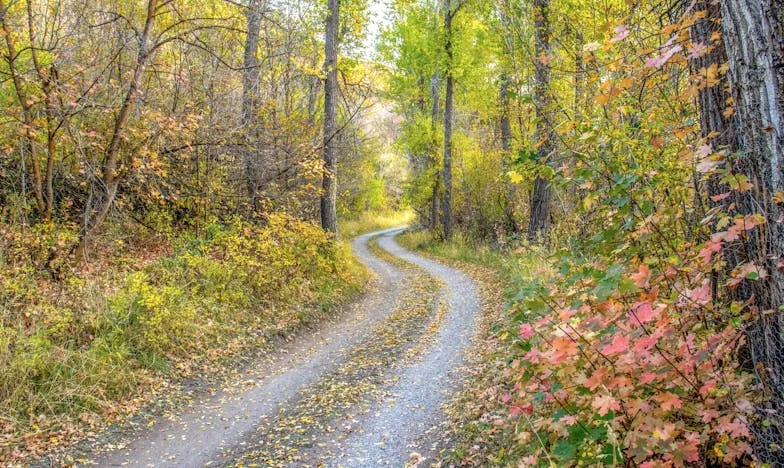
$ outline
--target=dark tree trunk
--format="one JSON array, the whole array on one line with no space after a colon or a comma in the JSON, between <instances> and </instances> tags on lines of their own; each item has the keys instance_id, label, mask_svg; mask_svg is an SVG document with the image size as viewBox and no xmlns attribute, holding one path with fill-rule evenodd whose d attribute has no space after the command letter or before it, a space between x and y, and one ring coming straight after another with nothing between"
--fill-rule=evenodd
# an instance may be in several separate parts
<instances>
[{"instance_id":1,"label":"dark tree trunk","mask_svg":"<svg viewBox=\"0 0 784 468\"><path fill-rule=\"evenodd\" d=\"M549 60L551 56L549 10L550 0L534 0L535 56L535 81L534 100L537 116L535 134L535 141L538 146L537 154L539 161L545 161L553 151L555 140L552 129L552 117L550 113L550 69ZM546 235L550 227L551 209L550 204L551 188L547 179L537 176L535 180L531 201L531 210L528 231L528 240L534 243L540 242Z\"/></svg>"},{"instance_id":2,"label":"dark tree trunk","mask_svg":"<svg viewBox=\"0 0 784 468\"><path fill-rule=\"evenodd\" d=\"M765 387L766 407L761 408L760 423L754 424L756 456L774 466L784 463L781 441L784 437L784 283L784 273L779 265L784 261L784 207L774 201L774 195L784 190L784 10L780 0L721 0L723 39L729 66L728 76L734 102L740 158L732 164L734 169L747 175L754 188L737 196L734 205L737 214L765 214L767 224L750 231L748 239L727 254L729 268L753 261L759 268L760 274L757 280L745 279L732 293L733 299L750 303L752 315L747 325L748 345L755 372ZM703 118L703 124L713 125L712 120Z\"/></svg>"},{"instance_id":3,"label":"dark tree trunk","mask_svg":"<svg viewBox=\"0 0 784 468\"><path fill-rule=\"evenodd\" d=\"M251 0L246 16L247 32L244 50L242 81L243 89L241 122L246 132L246 145L243 151L245 166L247 190L252 205L256 209L259 187L262 176L258 147L258 126L256 122L259 108L259 89L260 65L257 53L263 10L263 0Z\"/></svg>"},{"instance_id":4,"label":"dark tree trunk","mask_svg":"<svg viewBox=\"0 0 784 468\"><path fill-rule=\"evenodd\" d=\"M452 26L453 13L450 0L444 0L444 24L446 64L445 77L446 81L444 115L444 121L443 180L444 184L443 211L443 237L448 240L452 237L452 137L454 81L453 73Z\"/></svg>"},{"instance_id":5,"label":"dark tree trunk","mask_svg":"<svg viewBox=\"0 0 784 468\"><path fill-rule=\"evenodd\" d=\"M337 117L336 113L338 88L337 77L337 52L339 12L339 0L328 0L328 15L326 20L325 37L325 73L326 77L324 88L324 141L323 156L324 170L320 203L321 225L323 229L337 234L336 198L337 194L337 160L336 149Z\"/></svg>"},{"instance_id":6,"label":"dark tree trunk","mask_svg":"<svg viewBox=\"0 0 784 468\"><path fill-rule=\"evenodd\" d=\"M727 149L732 153L738 149L737 135L732 117L725 114L731 96L728 87L726 76L719 72L720 81L711 86L703 82L698 97L700 113L701 135L713 146L714 150ZM705 17L695 22L691 29L692 42L697 43L708 44L710 49L707 53L692 60L690 64L696 76L703 77L707 74L709 69L714 68L718 71L727 61L725 46L720 36L714 36L715 32L721 32L721 14L718 0L700 0L695 6L696 11L705 11Z\"/></svg>"}]
</instances>

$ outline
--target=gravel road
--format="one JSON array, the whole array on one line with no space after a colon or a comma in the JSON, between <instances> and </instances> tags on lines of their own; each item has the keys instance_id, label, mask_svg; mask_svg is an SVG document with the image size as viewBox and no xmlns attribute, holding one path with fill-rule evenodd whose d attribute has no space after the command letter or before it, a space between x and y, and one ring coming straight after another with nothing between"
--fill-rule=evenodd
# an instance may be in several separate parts
<instances>
[{"instance_id":1,"label":"gravel road","mask_svg":"<svg viewBox=\"0 0 784 468\"><path fill-rule=\"evenodd\" d=\"M463 362L463 356L470 343L480 306L477 292L473 282L467 275L452 268L409 252L394 241L394 235L401 231L393 231L380 237L379 246L388 252L423 269L429 274L446 284L443 299L447 307L447 314L434 343L419 361L402 370L398 383L391 390L392 396L379 404L377 410L370 415L362 426L365 430L347 441L342 456L330 461L329 466L369 467L386 465L401 466L410 459L410 453L416 453L426 458L431 455L427 432L440 421L440 405L445 402L453 388L457 376L453 375Z\"/></svg>"},{"instance_id":2,"label":"gravel road","mask_svg":"<svg viewBox=\"0 0 784 468\"><path fill-rule=\"evenodd\" d=\"M441 420L440 407L454 386L453 372L461 365L463 354L469 345L479 307L478 297L474 285L467 275L403 249L393 240L402 227L359 236L353 243L354 253L374 272L377 279L369 292L347 307L336 321L319 325L318 330L301 333L293 343L273 351L265 360L245 370L247 377L242 386L216 390L211 394L197 399L181 413L159 421L141 435L125 440L115 440L92 453L90 464L100 466L165 466L190 467L226 464L242 453L247 441L265 437L259 430L298 402L307 391L346 362L352 350L356 350L394 312L409 272L372 254L367 243L377 236L379 247L443 282L442 301L447 308L432 341L427 343L424 351L396 368L393 383L385 394L392 396L376 403L360 417L359 430L342 440L339 447L325 447L321 459L327 466L369 467L383 465L402 466L414 451L427 455L427 448L416 444L426 444L428 430ZM281 461L280 465L303 466L303 463Z\"/></svg>"}]
</instances>

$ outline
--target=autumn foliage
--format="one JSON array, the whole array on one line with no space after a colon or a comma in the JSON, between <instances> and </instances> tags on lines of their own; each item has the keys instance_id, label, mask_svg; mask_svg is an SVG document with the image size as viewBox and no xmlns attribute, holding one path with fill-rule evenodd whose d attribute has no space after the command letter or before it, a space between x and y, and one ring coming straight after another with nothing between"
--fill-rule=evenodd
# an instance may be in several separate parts
<instances>
[{"instance_id":1,"label":"autumn foliage","mask_svg":"<svg viewBox=\"0 0 784 468\"><path fill-rule=\"evenodd\" d=\"M736 112L727 77L718 2L674 2L666 12L631 2L609 2L601 8L591 2L551 2L503 2L493 10L469 9L463 22L479 21L502 33L493 50L500 70L488 71L501 91L494 110L484 107L485 93L459 103L457 130L487 148L483 165L500 157L491 170L503 171L505 179L490 179L475 171L474 153L464 149L456 156L465 169L458 178L457 220L462 232L508 251L508 259L496 262L507 271L509 311L497 326L493 352L486 353L464 409L473 420L460 419L467 429L456 458L468 464L521 462L525 465L660 466L742 465L778 456L779 418L775 404L777 365L755 354L755 325L779 312L760 309L762 285L770 280L776 257L753 257L754 245L766 245L780 220L769 220L765 196L773 196L773 206L784 201L780 193L765 195L761 176L752 174L745 150L726 144L733 131L729 124ZM537 184L544 178L551 189L552 226L542 246L525 243L520 227L533 208ZM532 50L542 50L536 17L545 11L557 43L548 54L532 55ZM549 102L530 93L543 65L549 68ZM542 158L543 138L528 118L537 120L547 114L552 149ZM698 104L706 95L721 96L714 114ZM706 119L725 120L723 134L706 127ZM402 32L419 17L410 14L398 26ZM427 148L409 139L414 156ZM411 51L419 44L402 35ZM404 77L414 78L406 68L397 70ZM502 145L505 132L512 142ZM467 38L478 29L465 29ZM473 80L468 70L462 79Z\"/></svg>"}]
</instances>

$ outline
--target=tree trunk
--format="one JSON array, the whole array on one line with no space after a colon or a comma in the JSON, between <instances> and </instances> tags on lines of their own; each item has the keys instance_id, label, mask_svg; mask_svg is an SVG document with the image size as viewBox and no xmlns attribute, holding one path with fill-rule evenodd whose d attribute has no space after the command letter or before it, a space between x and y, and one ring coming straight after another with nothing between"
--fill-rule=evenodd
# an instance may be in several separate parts
<instances>
[{"instance_id":1,"label":"tree trunk","mask_svg":"<svg viewBox=\"0 0 784 468\"><path fill-rule=\"evenodd\" d=\"M537 154L539 161L545 161L554 150L555 137L553 133L549 90L550 82L550 68L549 61L551 57L549 13L550 0L534 0L535 56L535 80L534 101L537 115L534 141L538 145ZM551 209L550 204L551 188L547 179L537 176L535 180L531 201L531 210L528 231L528 239L533 243L538 243L545 237L550 227Z\"/></svg>"},{"instance_id":2,"label":"tree trunk","mask_svg":"<svg viewBox=\"0 0 784 468\"><path fill-rule=\"evenodd\" d=\"M784 298L784 273L780 267L784 259L784 208L774 200L774 195L784 190L784 12L780 0L721 0L723 38L729 65L728 76L734 101L740 159L732 164L736 170L746 174L753 186L751 191L737 195L734 206L737 214L765 214L767 224L750 231L748 239L736 248L727 252L728 268L751 262L757 265L761 274L757 280L745 279L732 293L734 300L750 302L752 316L747 325L748 345L755 371L765 389L766 403L760 410L760 421L752 424L756 437L755 451L758 458L775 466L784 464L784 453L780 445L784 432Z\"/></svg>"},{"instance_id":3,"label":"tree trunk","mask_svg":"<svg viewBox=\"0 0 784 468\"><path fill-rule=\"evenodd\" d=\"M120 178L118 173L119 165L120 147L131 112L134 108L137 101L142 82L142 78L152 51L151 36L155 21L158 0L148 0L147 11L144 28L140 38L138 54L133 74L119 112L115 120L112 136L106 151L102 171L102 184L104 188L104 195L97 208L94 217L90 217L92 209L90 206L86 207L83 233L76 251L77 261L86 260L87 246L102 226L113 204L119 188ZM129 166L134 166L130 160Z\"/></svg>"},{"instance_id":4,"label":"tree trunk","mask_svg":"<svg viewBox=\"0 0 784 468\"><path fill-rule=\"evenodd\" d=\"M46 127L47 145L44 181L45 195L45 207L43 217L46 222L51 220L54 209L54 177L55 141L60 125L55 125L54 84L57 74L57 70L53 62L48 72L43 68L38 55L39 46L37 42L34 24L33 0L28 0L27 7L28 36L30 43L30 51L34 67L39 78L44 98L44 112L46 120Z\"/></svg>"},{"instance_id":5,"label":"tree trunk","mask_svg":"<svg viewBox=\"0 0 784 468\"><path fill-rule=\"evenodd\" d=\"M336 113L338 92L337 73L337 56L339 16L339 0L328 0L328 13L325 30L325 63L324 67L326 76L324 88L324 132L322 192L320 202L321 225L323 229L337 234L336 198L337 194L337 160L336 149L337 117Z\"/></svg>"},{"instance_id":6,"label":"tree trunk","mask_svg":"<svg viewBox=\"0 0 784 468\"><path fill-rule=\"evenodd\" d=\"M246 132L246 140L243 152L247 190L254 211L257 206L259 183L261 175L258 147L258 128L255 121L258 115L259 105L259 73L258 46L263 10L263 0L251 0L246 15L247 32L243 57L242 83L243 87L241 123Z\"/></svg>"},{"instance_id":7,"label":"tree trunk","mask_svg":"<svg viewBox=\"0 0 784 468\"><path fill-rule=\"evenodd\" d=\"M444 0L444 24L446 64L445 77L446 81L444 115L443 121L444 125L443 174L444 190L443 207L443 236L448 241L452 236L452 137L454 80L452 67L453 63L452 36L452 20L454 13L452 12L450 0Z\"/></svg>"},{"instance_id":8,"label":"tree trunk","mask_svg":"<svg viewBox=\"0 0 784 468\"><path fill-rule=\"evenodd\" d=\"M43 193L43 178L41 169L38 143L35 138L34 121L34 116L29 97L25 93L24 85L17 66L18 53L7 15L9 7L5 0L0 0L0 21L8 52L6 59L9 67L9 71L16 95L21 107L24 135L30 150L32 177L33 181L33 192L39 215L46 219L48 210Z\"/></svg>"},{"instance_id":9,"label":"tree trunk","mask_svg":"<svg viewBox=\"0 0 784 468\"><path fill-rule=\"evenodd\" d=\"M705 11L705 17L695 22L690 31L692 42L709 45L710 49L706 54L691 60L690 64L696 76L702 76L706 75L709 69L715 68L719 74L720 80L715 84L701 83L698 99L700 114L700 124L701 134L712 146L715 151L726 149L731 153L739 149L736 129L733 117L725 114L731 95L728 88L726 76L720 72L721 68L727 61L726 49L720 37L714 36L715 32L721 32L721 17L720 6L717 0L700 0L694 7L696 11ZM715 195L720 192L713 191L710 195Z\"/></svg>"},{"instance_id":10,"label":"tree trunk","mask_svg":"<svg viewBox=\"0 0 784 468\"><path fill-rule=\"evenodd\" d=\"M437 123L440 117L440 110L439 103L440 99L439 86L439 73L437 67L431 78L430 89L432 102L431 115L431 126L432 138L431 159L434 168L437 164L437 153L439 149L436 134ZM434 231L439 227L440 195L440 181L441 175L440 171L436 171L434 177L431 201L430 218L430 229Z\"/></svg>"},{"instance_id":11,"label":"tree trunk","mask_svg":"<svg viewBox=\"0 0 784 468\"><path fill-rule=\"evenodd\" d=\"M510 112L509 85L509 77L507 73L503 73L500 80L499 93L500 110L499 129L500 133L501 147L504 153L503 158L504 163L503 166L505 172L511 169L510 160L511 159L512 139ZM506 177L504 177L504 196L503 200L504 222L504 230L508 233L513 233L517 232L517 225L515 221L514 210L514 204L516 192L514 184Z\"/></svg>"}]
</instances>

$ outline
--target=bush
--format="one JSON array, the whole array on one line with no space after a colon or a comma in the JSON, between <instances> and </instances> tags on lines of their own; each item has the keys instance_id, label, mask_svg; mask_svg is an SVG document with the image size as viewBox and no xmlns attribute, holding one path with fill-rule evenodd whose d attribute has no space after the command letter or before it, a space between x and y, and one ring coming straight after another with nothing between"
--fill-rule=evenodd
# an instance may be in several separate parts
<instances>
[{"instance_id":1,"label":"bush","mask_svg":"<svg viewBox=\"0 0 784 468\"><path fill-rule=\"evenodd\" d=\"M110 411L163 377L174 378L201 364L206 364L260 344L269 336L287 331L319 316L360 287L365 274L345 244L337 243L317 226L278 214L270 216L263 227L237 221L228 225L209 225L202 236L190 235L175 241L174 251L137 270L123 272L113 268L96 268L89 277L72 276L56 282L19 256L14 244L4 250L4 273L0 287L0 426L10 447L21 446L24 433L59 429L79 415Z\"/></svg>"}]
</instances>

